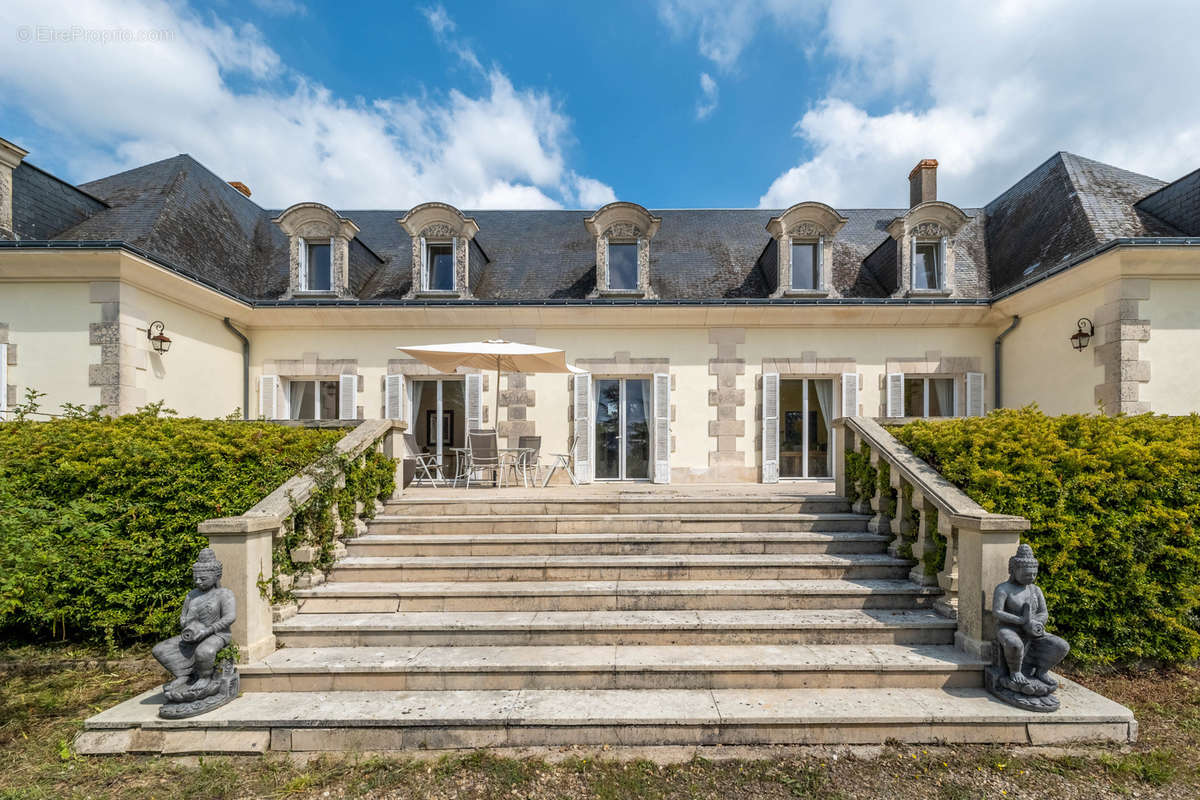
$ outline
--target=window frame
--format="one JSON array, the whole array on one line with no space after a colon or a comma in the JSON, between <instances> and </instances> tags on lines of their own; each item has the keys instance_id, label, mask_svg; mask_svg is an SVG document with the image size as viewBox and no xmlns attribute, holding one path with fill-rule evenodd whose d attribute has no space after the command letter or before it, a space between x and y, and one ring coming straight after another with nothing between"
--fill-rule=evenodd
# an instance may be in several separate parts
<instances>
[{"instance_id":1,"label":"window frame","mask_svg":"<svg viewBox=\"0 0 1200 800\"><path fill-rule=\"evenodd\" d=\"M785 291L789 293L805 293L826 291L823 284L824 260L824 235L816 238L808 237L790 237L789 242L789 277L788 285ZM796 270L795 251L796 245L808 245L812 247L813 260L810 266L813 285L809 287L795 287Z\"/></svg>"},{"instance_id":2,"label":"window frame","mask_svg":"<svg viewBox=\"0 0 1200 800\"><path fill-rule=\"evenodd\" d=\"M959 412L960 404L959 380L957 375L938 374L928 375L915 375L903 374L901 395L904 405L901 416L917 418L918 415L910 413L907 400L907 385L909 381L921 381L923 385L922 392L922 412L919 417L923 419L947 419L962 416ZM952 388L952 404L951 413L934 417L930 416L929 411L931 392L931 381L944 380L950 381Z\"/></svg>"},{"instance_id":3,"label":"window frame","mask_svg":"<svg viewBox=\"0 0 1200 800\"><path fill-rule=\"evenodd\" d=\"M444 239L422 239L422 292L444 293L449 294L458 292L456 261L457 251L457 237L448 240ZM433 272L434 264L430 254L433 247L449 247L451 288L447 289L433 288Z\"/></svg>"},{"instance_id":4,"label":"window frame","mask_svg":"<svg viewBox=\"0 0 1200 800\"><path fill-rule=\"evenodd\" d=\"M639 260L640 243L636 240L610 239L606 241L606 268L607 291L614 292L636 293L641 292L641 272ZM617 287L613 285L613 263L612 254L614 246L619 247L633 247L634 286L626 287Z\"/></svg>"},{"instance_id":5,"label":"window frame","mask_svg":"<svg viewBox=\"0 0 1200 800\"><path fill-rule=\"evenodd\" d=\"M284 384L284 395L286 402L286 419L299 421L312 420L341 419L341 394L340 377L290 378L280 376ZM292 385L305 383L314 384L314 416L309 418L297 417L293 416L292 397ZM321 416L321 383L330 383L336 386L334 415L330 417Z\"/></svg>"},{"instance_id":6,"label":"window frame","mask_svg":"<svg viewBox=\"0 0 1200 800\"><path fill-rule=\"evenodd\" d=\"M331 237L327 240L321 239L309 239L302 237L296 237L298 244L298 269L296 294L325 295L335 294L334 283L334 267L335 237ZM309 288L310 280L312 273L312 262L310 248L314 246L324 246L328 248L329 255L328 276L329 289L315 289Z\"/></svg>"},{"instance_id":7,"label":"window frame","mask_svg":"<svg viewBox=\"0 0 1200 800\"><path fill-rule=\"evenodd\" d=\"M946 241L944 237L936 239L920 238L913 238L911 250L910 282L912 290L920 292L942 292L947 290L945 262ZM936 286L917 286L917 255L921 247L932 247L935 266Z\"/></svg>"}]
</instances>

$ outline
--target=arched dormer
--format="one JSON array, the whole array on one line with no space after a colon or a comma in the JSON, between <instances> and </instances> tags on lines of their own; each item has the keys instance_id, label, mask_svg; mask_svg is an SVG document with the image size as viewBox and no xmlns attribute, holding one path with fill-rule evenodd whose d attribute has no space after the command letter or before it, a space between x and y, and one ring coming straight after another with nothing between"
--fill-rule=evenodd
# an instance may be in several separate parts
<instances>
[{"instance_id":1,"label":"arched dormer","mask_svg":"<svg viewBox=\"0 0 1200 800\"><path fill-rule=\"evenodd\" d=\"M651 297L650 276L650 241L658 231L661 220L639 204L619 201L605 205L584 221L586 228L595 239L596 255L596 287L592 296L614 296Z\"/></svg>"},{"instance_id":2,"label":"arched dormer","mask_svg":"<svg viewBox=\"0 0 1200 800\"><path fill-rule=\"evenodd\" d=\"M831 207L815 200L794 204L779 216L771 219L766 227L777 243L778 283L772 297L797 296L823 296L836 295L832 279L833 240L847 220Z\"/></svg>"},{"instance_id":3,"label":"arched dormer","mask_svg":"<svg viewBox=\"0 0 1200 800\"><path fill-rule=\"evenodd\" d=\"M413 208L397 221L412 238L412 286L409 297L470 297L469 245L479 230L478 223L451 205L438 202L427 202Z\"/></svg>"},{"instance_id":4,"label":"arched dormer","mask_svg":"<svg viewBox=\"0 0 1200 800\"><path fill-rule=\"evenodd\" d=\"M289 288L284 298L308 295L342 297L349 296L349 241L355 237L359 229L352 221L339 215L328 206L313 201L292 205L273 220L289 238Z\"/></svg>"},{"instance_id":5,"label":"arched dormer","mask_svg":"<svg viewBox=\"0 0 1200 800\"><path fill-rule=\"evenodd\" d=\"M953 296L955 289L955 258L954 251L955 237L970 218L960 209L952 204L937 200L928 200L912 207L905 215L898 217L889 224L887 231L897 242L897 296Z\"/></svg>"}]
</instances>

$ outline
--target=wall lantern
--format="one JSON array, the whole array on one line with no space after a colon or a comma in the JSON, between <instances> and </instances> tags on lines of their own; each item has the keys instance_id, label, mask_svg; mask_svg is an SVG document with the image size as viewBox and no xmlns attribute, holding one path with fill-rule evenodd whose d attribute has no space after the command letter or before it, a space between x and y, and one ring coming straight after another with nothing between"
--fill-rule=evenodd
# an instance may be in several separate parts
<instances>
[{"instance_id":1,"label":"wall lantern","mask_svg":"<svg viewBox=\"0 0 1200 800\"><path fill-rule=\"evenodd\" d=\"M1087 348L1090 340L1094 335L1094 327L1092 321L1087 318L1080 318L1077 323L1078 330L1069 338L1074 349L1081 351Z\"/></svg>"},{"instance_id":2,"label":"wall lantern","mask_svg":"<svg viewBox=\"0 0 1200 800\"><path fill-rule=\"evenodd\" d=\"M154 350L161 354L167 353L170 348L172 340L164 334L164 324L160 321L155 321L150 324L147 332L147 336L151 343Z\"/></svg>"}]
</instances>

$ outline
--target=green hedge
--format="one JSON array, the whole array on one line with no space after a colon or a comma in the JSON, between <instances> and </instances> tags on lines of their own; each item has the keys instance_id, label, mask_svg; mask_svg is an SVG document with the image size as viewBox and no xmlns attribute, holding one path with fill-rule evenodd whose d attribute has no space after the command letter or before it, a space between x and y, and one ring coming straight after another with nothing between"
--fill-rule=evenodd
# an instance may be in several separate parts
<instances>
[{"instance_id":1,"label":"green hedge","mask_svg":"<svg viewBox=\"0 0 1200 800\"><path fill-rule=\"evenodd\" d=\"M292 475L331 449L346 430L293 428L270 424L156 417L155 411L112 419L70 419L0 424L0 637L11 643L54 639L107 641L109 645L170 635L177 624L180 603L190 584L190 565L206 541L195 529L202 519L241 514Z\"/></svg>"},{"instance_id":2,"label":"green hedge","mask_svg":"<svg viewBox=\"0 0 1200 800\"><path fill-rule=\"evenodd\" d=\"M1178 663L1200 659L1200 534L1200 417L1133 416L1129 417L1077 416L1049 417L1031 407L945 422L915 422L892 431L896 437L989 511L1027 516L1032 526L1026 537L1042 564L1040 579L1052 614L1051 627L1072 644L1074 660L1082 664L1118 664L1144 661Z\"/></svg>"}]
</instances>

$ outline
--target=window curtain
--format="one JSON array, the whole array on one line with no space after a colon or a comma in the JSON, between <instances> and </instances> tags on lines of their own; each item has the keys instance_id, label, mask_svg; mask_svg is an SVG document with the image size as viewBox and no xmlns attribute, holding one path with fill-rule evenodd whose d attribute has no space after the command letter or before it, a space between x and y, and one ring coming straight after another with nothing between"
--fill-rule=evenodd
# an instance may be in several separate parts
<instances>
[{"instance_id":1,"label":"window curtain","mask_svg":"<svg viewBox=\"0 0 1200 800\"><path fill-rule=\"evenodd\" d=\"M831 418L831 414L833 395L833 380L821 379L812 381L818 401L823 424L828 428Z\"/></svg>"},{"instance_id":2,"label":"window curtain","mask_svg":"<svg viewBox=\"0 0 1200 800\"><path fill-rule=\"evenodd\" d=\"M289 381L289 417L294 420L311 419L315 418L315 389L314 382L310 380Z\"/></svg>"},{"instance_id":3,"label":"window curtain","mask_svg":"<svg viewBox=\"0 0 1200 800\"><path fill-rule=\"evenodd\" d=\"M954 412L953 403L953 379L931 379L930 383L937 399L939 416L953 416Z\"/></svg>"}]
</instances>

